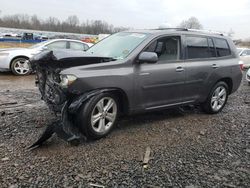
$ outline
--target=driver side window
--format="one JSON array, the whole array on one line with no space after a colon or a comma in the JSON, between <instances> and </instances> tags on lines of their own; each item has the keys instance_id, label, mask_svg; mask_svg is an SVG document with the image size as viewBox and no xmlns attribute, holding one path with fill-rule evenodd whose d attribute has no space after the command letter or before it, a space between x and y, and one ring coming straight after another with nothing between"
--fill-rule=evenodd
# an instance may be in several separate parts
<instances>
[{"instance_id":1,"label":"driver side window","mask_svg":"<svg viewBox=\"0 0 250 188\"><path fill-rule=\"evenodd\" d=\"M146 49L145 51L150 52L155 52L158 56L158 61L159 63L163 63L169 61L176 61L180 59L180 37L176 36L168 36L170 37L166 37L160 38L151 43Z\"/></svg>"}]
</instances>

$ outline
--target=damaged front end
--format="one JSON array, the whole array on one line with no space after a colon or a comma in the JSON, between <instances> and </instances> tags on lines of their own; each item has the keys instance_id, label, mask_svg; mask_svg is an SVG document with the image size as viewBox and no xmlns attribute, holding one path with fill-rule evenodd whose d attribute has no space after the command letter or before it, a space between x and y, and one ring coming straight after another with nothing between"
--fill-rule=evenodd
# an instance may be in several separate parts
<instances>
[{"instance_id":1,"label":"damaged front end","mask_svg":"<svg viewBox=\"0 0 250 188\"><path fill-rule=\"evenodd\" d=\"M41 94L41 99L44 100L49 107L55 114L58 120L48 125L46 129L39 139L33 144L28 148L32 149L40 146L55 133L64 140L69 142L74 145L78 144L82 141L87 139L77 126L77 125L74 121L76 118L77 113L82 104L91 97L103 91L98 90L89 92L81 93L80 91L76 93L72 93L68 91L68 87L78 78L73 75L64 75L60 74L62 70L72 67L77 66L90 64L95 63L101 63L111 61L110 58L101 57L85 56L83 54L76 54L63 51L54 52L52 51L46 51L34 56L31 60L31 64L32 68L36 73L36 84L38 87Z\"/></svg>"}]
</instances>

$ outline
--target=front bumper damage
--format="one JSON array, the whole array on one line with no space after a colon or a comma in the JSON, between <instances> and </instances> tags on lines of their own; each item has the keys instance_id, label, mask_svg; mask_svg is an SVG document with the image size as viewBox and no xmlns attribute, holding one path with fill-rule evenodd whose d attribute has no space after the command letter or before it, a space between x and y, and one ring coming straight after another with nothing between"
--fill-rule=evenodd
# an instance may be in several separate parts
<instances>
[{"instance_id":1,"label":"front bumper damage","mask_svg":"<svg viewBox=\"0 0 250 188\"><path fill-rule=\"evenodd\" d=\"M38 140L28 148L30 149L34 149L40 146L54 134L55 134L60 138L68 142L72 145L78 145L83 142L87 140L87 138L81 131L77 125L74 121L75 118L81 106L88 100L92 97L105 92L112 91L112 89L103 89L99 90L96 90L82 94L70 101L66 101L63 106L60 114L60 118L56 121L48 125L47 127ZM54 106L53 109L55 109Z\"/></svg>"},{"instance_id":2,"label":"front bumper damage","mask_svg":"<svg viewBox=\"0 0 250 188\"><path fill-rule=\"evenodd\" d=\"M28 148L30 149L34 149L40 146L47 140L55 133L58 137L68 142L73 145L77 145L86 140L86 138L73 123L72 119L73 115L69 114L68 111L68 106L70 105L66 101L62 109L61 116L58 120L48 125L47 127L38 140Z\"/></svg>"},{"instance_id":3,"label":"front bumper damage","mask_svg":"<svg viewBox=\"0 0 250 188\"><path fill-rule=\"evenodd\" d=\"M106 89L99 90L95 90L88 92L80 93L76 94L68 93L67 89L61 87L59 83L60 79L59 73L65 68L82 65L83 64L88 64L82 56L80 61L73 64L69 65L68 59L72 61L72 58L67 58L61 59L57 56L51 51L47 52L43 52L37 56L34 57L31 61L32 68L36 71L36 84L38 87L41 94L41 99L45 101L51 110L55 113L57 119L54 123L49 124L38 140L28 148L32 149L36 148L40 146L54 134L73 145L77 145L82 142L86 140L84 133L80 129L75 121L80 108L87 100L96 95L106 91ZM93 61L91 57L87 57L89 62ZM103 60L101 58L97 58L100 60ZM98 60L94 56L95 60Z\"/></svg>"}]
</instances>

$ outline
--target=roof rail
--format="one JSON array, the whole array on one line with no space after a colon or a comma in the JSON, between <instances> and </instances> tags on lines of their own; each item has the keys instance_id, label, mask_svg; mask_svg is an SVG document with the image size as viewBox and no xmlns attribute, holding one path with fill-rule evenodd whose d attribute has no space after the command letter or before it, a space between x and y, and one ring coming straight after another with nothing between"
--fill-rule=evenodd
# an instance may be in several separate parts
<instances>
[{"instance_id":1,"label":"roof rail","mask_svg":"<svg viewBox=\"0 0 250 188\"><path fill-rule=\"evenodd\" d=\"M158 28L153 30L170 30L183 31L188 31L188 29L186 28Z\"/></svg>"},{"instance_id":2,"label":"roof rail","mask_svg":"<svg viewBox=\"0 0 250 188\"><path fill-rule=\"evenodd\" d=\"M225 35L221 32L209 30L205 30L193 29L187 29L187 31L197 32L206 33L215 34L223 36Z\"/></svg>"},{"instance_id":3,"label":"roof rail","mask_svg":"<svg viewBox=\"0 0 250 188\"><path fill-rule=\"evenodd\" d=\"M197 32L211 34L215 34L223 36L225 35L221 32L209 30L192 29L184 28L158 28L156 29L152 29L155 30L169 30L182 31L186 31Z\"/></svg>"}]
</instances>

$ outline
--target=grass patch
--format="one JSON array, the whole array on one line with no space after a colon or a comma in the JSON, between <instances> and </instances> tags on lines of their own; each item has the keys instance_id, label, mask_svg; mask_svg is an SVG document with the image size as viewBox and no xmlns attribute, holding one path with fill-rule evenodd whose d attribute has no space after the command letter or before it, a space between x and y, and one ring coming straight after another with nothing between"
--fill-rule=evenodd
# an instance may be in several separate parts
<instances>
[{"instance_id":1,"label":"grass patch","mask_svg":"<svg viewBox=\"0 0 250 188\"><path fill-rule=\"evenodd\" d=\"M20 43L6 42L0 42L0 49L3 48L20 48L18 47L23 48L29 47L35 44L27 43Z\"/></svg>"}]
</instances>

